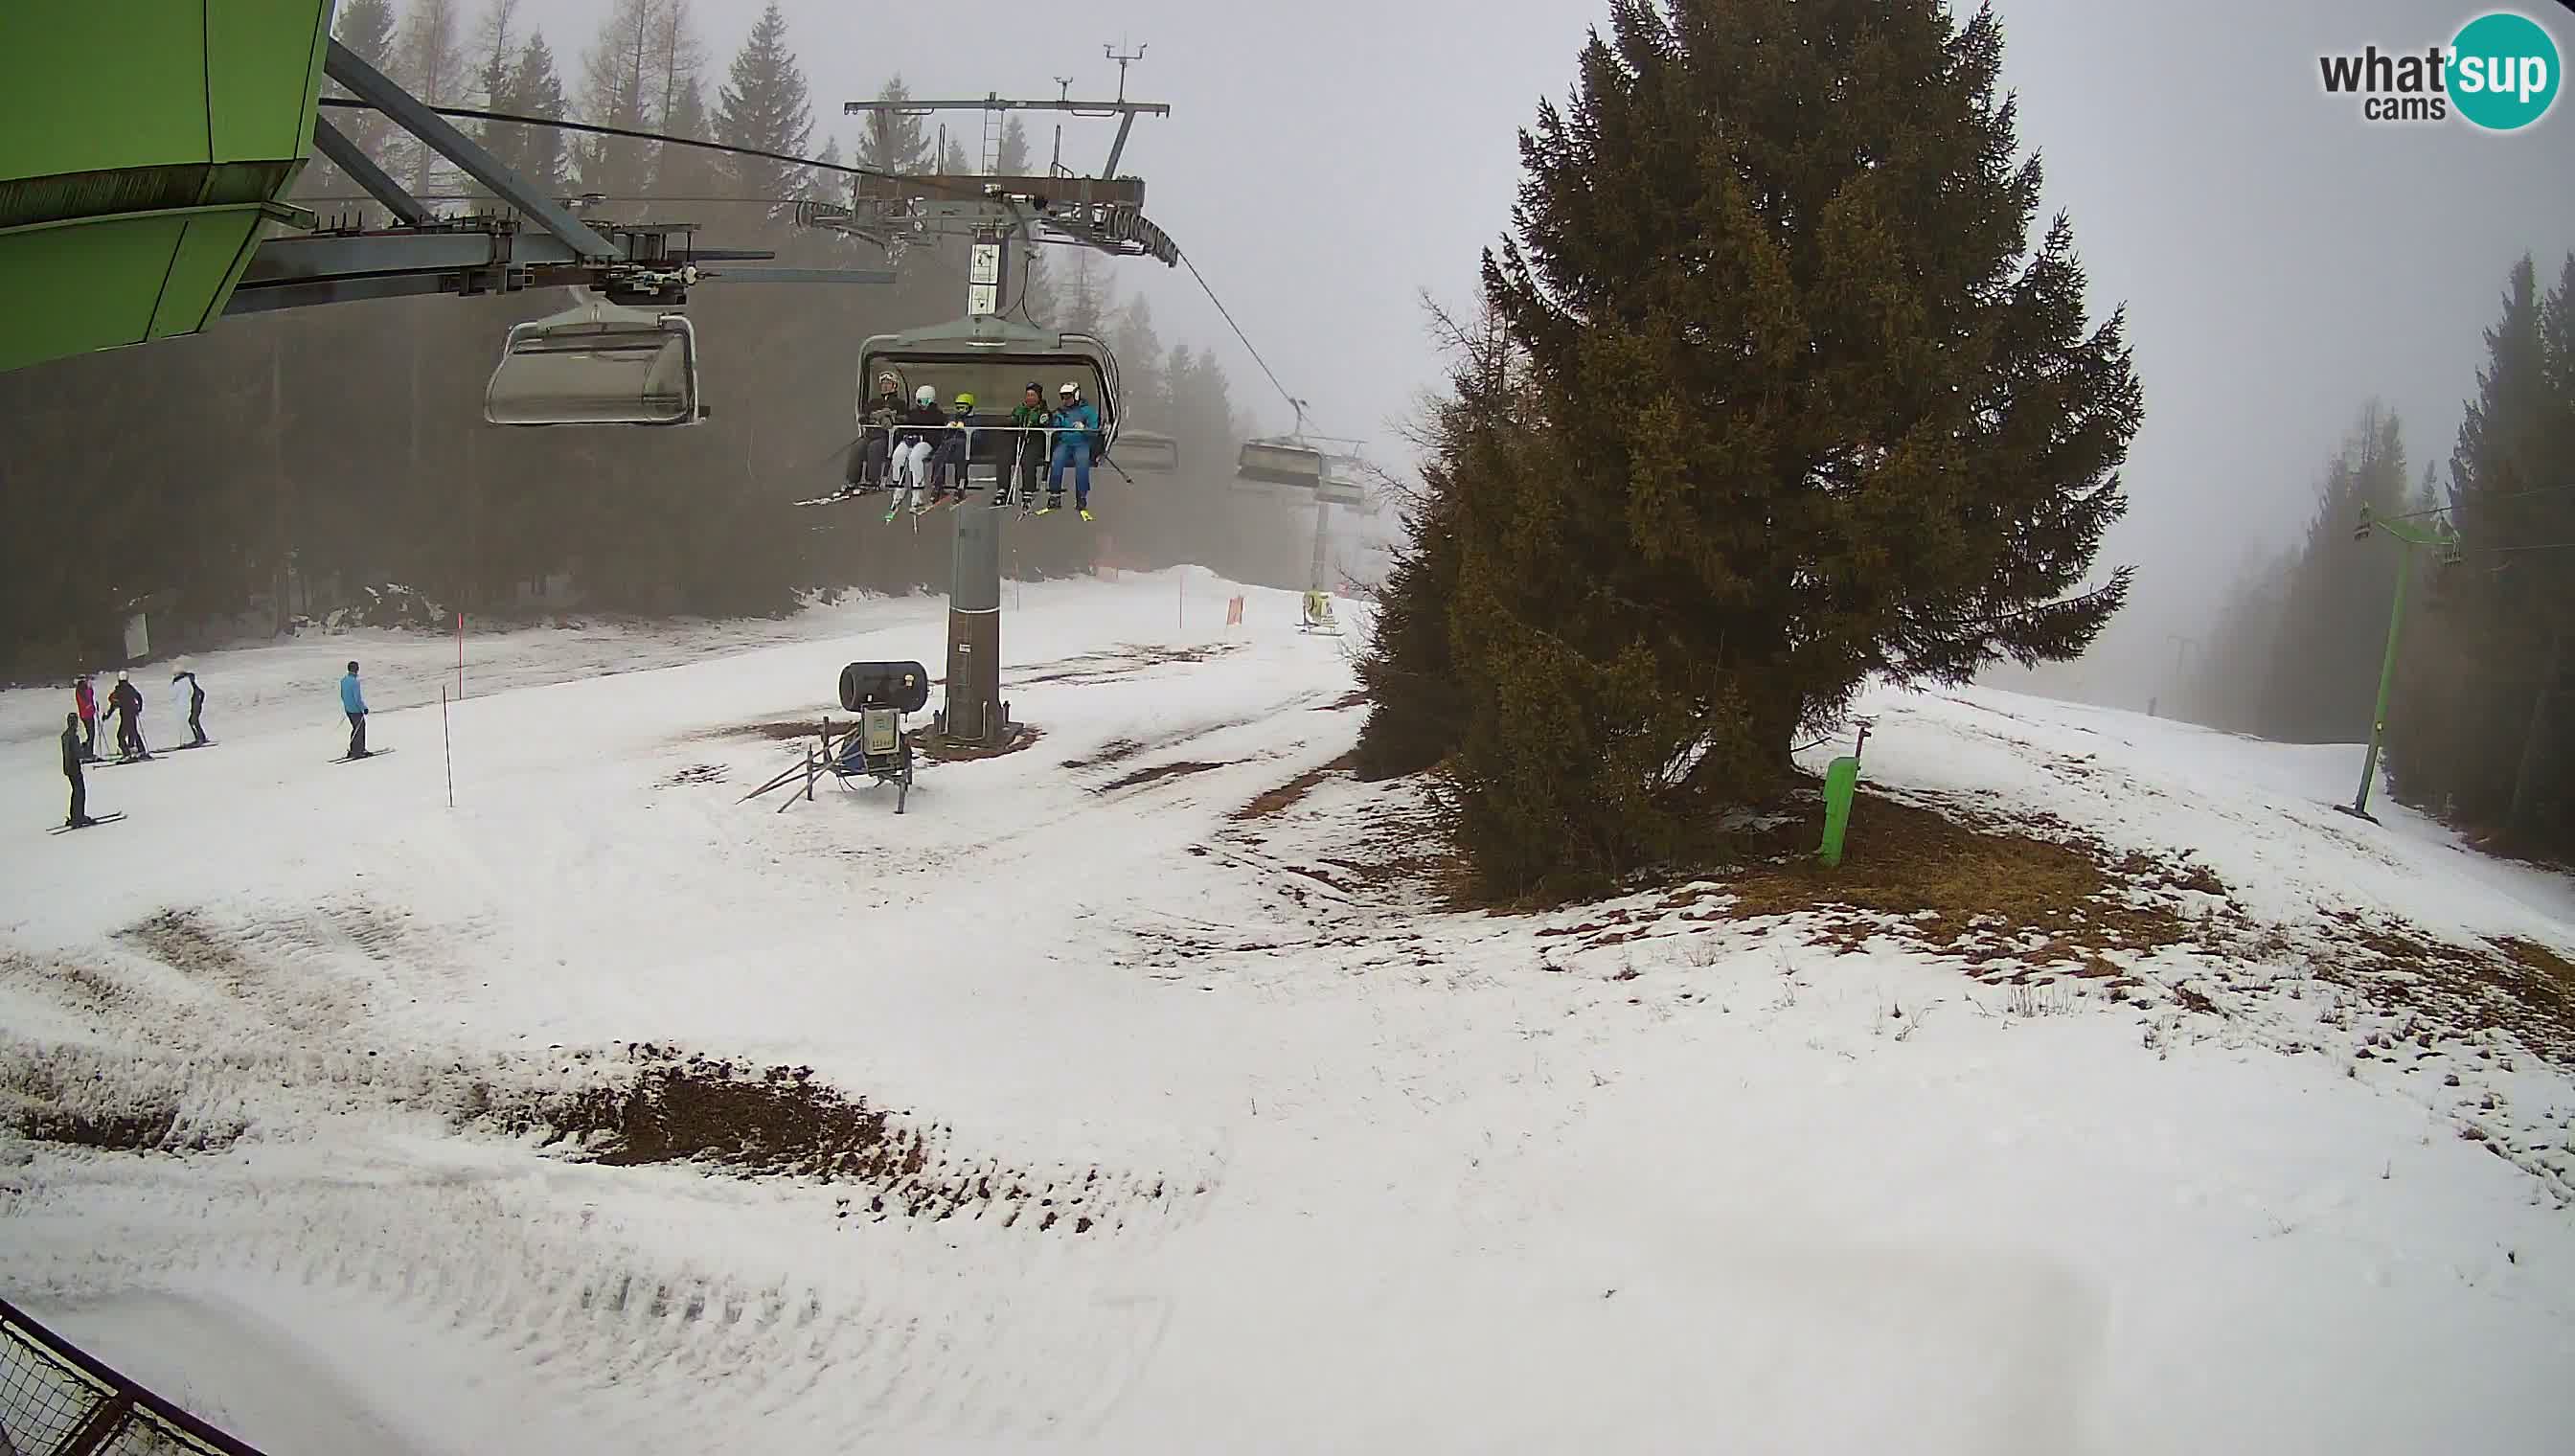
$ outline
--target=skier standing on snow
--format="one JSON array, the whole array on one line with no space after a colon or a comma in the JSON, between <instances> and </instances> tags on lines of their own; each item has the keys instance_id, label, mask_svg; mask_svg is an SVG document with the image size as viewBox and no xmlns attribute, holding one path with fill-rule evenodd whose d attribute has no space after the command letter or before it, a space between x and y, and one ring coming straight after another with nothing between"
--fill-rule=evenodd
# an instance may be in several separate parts
<instances>
[{"instance_id":1,"label":"skier standing on snow","mask_svg":"<svg viewBox=\"0 0 2575 1456\"><path fill-rule=\"evenodd\" d=\"M144 705L142 696L131 682L129 673L120 671L116 688L112 690L108 702L110 709L118 715L117 740L121 757L128 760L150 757L139 728L139 717Z\"/></svg>"},{"instance_id":2,"label":"skier standing on snow","mask_svg":"<svg viewBox=\"0 0 2575 1456\"><path fill-rule=\"evenodd\" d=\"M70 798L66 826L74 828L86 826L94 822L85 812L86 793L83 769L84 753L81 716L75 712L66 715L66 726L60 736L63 770L69 782ZM94 722L90 728L94 737Z\"/></svg>"},{"instance_id":3,"label":"skier standing on snow","mask_svg":"<svg viewBox=\"0 0 2575 1456\"><path fill-rule=\"evenodd\" d=\"M347 665L347 673L339 685L340 701L351 727L348 757L360 758L371 754L365 743L365 722L368 710L363 698L359 677L359 663L351 660Z\"/></svg>"},{"instance_id":4,"label":"skier standing on snow","mask_svg":"<svg viewBox=\"0 0 2575 1456\"><path fill-rule=\"evenodd\" d=\"M189 704L188 725L193 735L193 745L202 745L210 741L202 729L201 717L206 696L193 671L183 670L173 675L171 682L175 685L184 679L189 685Z\"/></svg>"},{"instance_id":5,"label":"skier standing on snow","mask_svg":"<svg viewBox=\"0 0 2575 1456\"><path fill-rule=\"evenodd\" d=\"M77 718L84 731L83 756L90 761L97 761L95 742L99 708L93 684L93 675L84 671L76 682L75 691Z\"/></svg>"}]
</instances>

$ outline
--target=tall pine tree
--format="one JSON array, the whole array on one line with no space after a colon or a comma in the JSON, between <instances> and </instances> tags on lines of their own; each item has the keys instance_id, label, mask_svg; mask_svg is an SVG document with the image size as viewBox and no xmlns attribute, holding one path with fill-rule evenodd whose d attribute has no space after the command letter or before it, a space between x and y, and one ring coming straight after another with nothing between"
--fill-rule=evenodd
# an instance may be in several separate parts
<instances>
[{"instance_id":1,"label":"tall pine tree","mask_svg":"<svg viewBox=\"0 0 2575 1456\"><path fill-rule=\"evenodd\" d=\"M1485 291L1528 362L1540 425L1504 459L1472 450L1453 478L1460 555L1451 624L1469 705L1456 762L1463 840L1490 892L1590 883L1687 850L1713 804L1763 798L1783 785L1797 732L1835 720L1871 674L1957 682L1998 658L2033 662L2079 655L2125 598L2126 570L2087 588L2102 533L2125 509L2116 473L2143 412L2119 316L2087 329L2083 277L2062 216L2032 245L2040 168L2016 158L2015 105L1997 93L2002 28L1989 7L1958 27L1938 0L1796 5L1784 0L1615 0L1609 38L1592 35L1568 109L1545 105L1521 144L1524 175L1513 238L1484 264Z\"/></svg>"},{"instance_id":2,"label":"tall pine tree","mask_svg":"<svg viewBox=\"0 0 2575 1456\"><path fill-rule=\"evenodd\" d=\"M807 80L788 42L786 20L776 0L771 0L732 62L714 117L715 139L730 145L790 155L804 155L815 129ZM765 215L773 215L785 200L801 196L806 184L806 169L757 157L731 156L724 160L731 195L769 206Z\"/></svg>"}]
</instances>

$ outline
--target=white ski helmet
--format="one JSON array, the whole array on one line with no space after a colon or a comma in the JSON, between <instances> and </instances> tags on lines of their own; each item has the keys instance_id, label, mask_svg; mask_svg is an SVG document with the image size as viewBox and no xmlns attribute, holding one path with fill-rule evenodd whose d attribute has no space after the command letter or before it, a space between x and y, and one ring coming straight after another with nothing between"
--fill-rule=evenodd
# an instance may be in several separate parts
<instances>
[{"instance_id":1,"label":"white ski helmet","mask_svg":"<svg viewBox=\"0 0 2575 1456\"><path fill-rule=\"evenodd\" d=\"M1069 381L1061 385L1059 389L1059 395L1067 397L1077 396L1079 392L1079 387L1077 383Z\"/></svg>"},{"instance_id":2,"label":"white ski helmet","mask_svg":"<svg viewBox=\"0 0 2575 1456\"><path fill-rule=\"evenodd\" d=\"M935 405L937 401L937 392L933 386L925 384L917 389L914 397L917 405L926 407Z\"/></svg>"}]
</instances>

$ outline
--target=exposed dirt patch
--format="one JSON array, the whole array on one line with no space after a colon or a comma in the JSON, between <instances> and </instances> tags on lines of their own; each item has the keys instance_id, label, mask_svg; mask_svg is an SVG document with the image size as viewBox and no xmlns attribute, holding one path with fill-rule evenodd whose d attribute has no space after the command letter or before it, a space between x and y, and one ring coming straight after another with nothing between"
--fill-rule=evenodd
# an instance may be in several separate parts
<instances>
[{"instance_id":1,"label":"exposed dirt patch","mask_svg":"<svg viewBox=\"0 0 2575 1456\"><path fill-rule=\"evenodd\" d=\"M52 1047L39 1050L0 1050L0 1129L31 1140L107 1151L191 1153L222 1150L234 1143L245 1129L241 1119L190 1116L187 1084L182 1074L130 1058L83 1048Z\"/></svg>"},{"instance_id":2,"label":"exposed dirt patch","mask_svg":"<svg viewBox=\"0 0 2575 1456\"><path fill-rule=\"evenodd\" d=\"M1172 778L1231 766L1231 762L1219 762L1199 760L1176 760L1135 770L1097 788L1094 792L1105 793L1142 786Z\"/></svg>"},{"instance_id":3,"label":"exposed dirt patch","mask_svg":"<svg viewBox=\"0 0 2575 1456\"><path fill-rule=\"evenodd\" d=\"M927 732L914 738L915 752L933 761L944 762L980 761L1026 750L1036 745L1045 735L1043 728L1029 724L1013 724L1011 739L999 747L973 743L956 743Z\"/></svg>"},{"instance_id":4,"label":"exposed dirt patch","mask_svg":"<svg viewBox=\"0 0 2575 1456\"><path fill-rule=\"evenodd\" d=\"M2371 1007L2405 1014L2405 1024L2454 1038L2486 1031L2508 1031L2535 1052L2562 1066L2575 1067L2575 962L2551 947L2516 937L2462 944L2429 936L2405 922L2350 909L2328 911L2331 928L2319 946L2283 945L2288 954L2300 956L2313 975L2354 990ZM2431 1043L2423 1035L2380 1036L2382 1050L2395 1039Z\"/></svg>"},{"instance_id":5,"label":"exposed dirt patch","mask_svg":"<svg viewBox=\"0 0 2575 1456\"><path fill-rule=\"evenodd\" d=\"M1265 791L1230 816L1237 822L1276 815L1292 806L1328 777L1348 771L1353 763L1355 754L1346 752L1327 763L1300 774L1282 784Z\"/></svg>"},{"instance_id":6,"label":"exposed dirt patch","mask_svg":"<svg viewBox=\"0 0 2575 1456\"><path fill-rule=\"evenodd\" d=\"M1089 756L1059 760L1061 767L1079 770L1111 766L1148 749L1150 745L1142 741L1121 737L1105 742Z\"/></svg>"},{"instance_id":7,"label":"exposed dirt patch","mask_svg":"<svg viewBox=\"0 0 2575 1456\"><path fill-rule=\"evenodd\" d=\"M1336 712L1366 707L1369 703L1368 694L1363 690L1354 690L1317 711Z\"/></svg>"},{"instance_id":8,"label":"exposed dirt patch","mask_svg":"<svg viewBox=\"0 0 2575 1456\"><path fill-rule=\"evenodd\" d=\"M1114 1175L1096 1167L1050 1173L965 1156L953 1148L949 1128L871 1103L817 1080L810 1067L755 1066L644 1043L597 1056L576 1054L575 1085L511 1092L482 1081L471 1086L455 1120L525 1137L589 1162L612 1166L695 1163L711 1173L743 1178L800 1177L861 1188L843 1203L841 1216L970 1217L1078 1233L1120 1228L1133 1210L1174 1196L1161 1178Z\"/></svg>"},{"instance_id":9,"label":"exposed dirt patch","mask_svg":"<svg viewBox=\"0 0 2575 1456\"><path fill-rule=\"evenodd\" d=\"M710 729L687 735L686 740L697 741L755 737L776 741L790 741L802 738L815 738L823 735L828 724L824 717L812 719L769 720L742 724Z\"/></svg>"},{"instance_id":10,"label":"exposed dirt patch","mask_svg":"<svg viewBox=\"0 0 2575 1456\"><path fill-rule=\"evenodd\" d=\"M266 978L235 937L215 927L190 910L166 910L125 929L118 934L165 964L239 994Z\"/></svg>"},{"instance_id":11,"label":"exposed dirt patch","mask_svg":"<svg viewBox=\"0 0 2575 1456\"><path fill-rule=\"evenodd\" d=\"M662 781L669 786L682 786L694 784L710 784L724 782L728 776L727 767L715 764L692 764L676 771Z\"/></svg>"},{"instance_id":12,"label":"exposed dirt patch","mask_svg":"<svg viewBox=\"0 0 2575 1456\"><path fill-rule=\"evenodd\" d=\"M1006 686L1021 687L1064 682L1087 683L1120 679L1162 666L1201 663L1240 649L1241 644L1215 643L1194 646L1122 645L1117 649L1030 665L1005 674Z\"/></svg>"}]
</instances>

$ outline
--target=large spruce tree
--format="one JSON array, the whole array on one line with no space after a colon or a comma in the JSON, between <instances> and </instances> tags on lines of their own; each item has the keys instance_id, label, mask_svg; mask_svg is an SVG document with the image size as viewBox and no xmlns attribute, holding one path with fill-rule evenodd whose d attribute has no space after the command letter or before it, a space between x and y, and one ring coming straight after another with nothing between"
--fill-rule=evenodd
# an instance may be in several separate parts
<instances>
[{"instance_id":1,"label":"large spruce tree","mask_svg":"<svg viewBox=\"0 0 2575 1456\"><path fill-rule=\"evenodd\" d=\"M776 0L771 0L731 64L728 80L720 94L714 125L716 139L730 145L793 156L805 154L815 129L807 80L787 38L787 22ZM732 195L764 204L772 214L804 187L806 169L760 157L728 156L722 164L730 176Z\"/></svg>"},{"instance_id":2,"label":"large spruce tree","mask_svg":"<svg viewBox=\"0 0 2575 1456\"><path fill-rule=\"evenodd\" d=\"M1616 0L1608 38L1592 34L1568 108L1546 105L1521 141L1524 175L1513 240L1485 259L1484 288L1530 366L1541 426L1467 452L1454 486L1460 557L1449 625L1467 705L1454 759L1464 836L1489 891L1590 883L1687 848L1712 804L1760 799L1782 785L1796 733L1835 719L1871 674L1958 682L1997 658L2031 662L2079 655L2124 599L2126 570L2085 590L2104 529L2125 509L2116 473L2142 414L2120 315L2087 327L2084 277L2062 216L2032 245L2040 166L2017 156L2014 102L1997 94L2002 28L1989 7L1958 26L1936 0Z\"/></svg>"}]
</instances>

